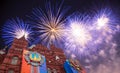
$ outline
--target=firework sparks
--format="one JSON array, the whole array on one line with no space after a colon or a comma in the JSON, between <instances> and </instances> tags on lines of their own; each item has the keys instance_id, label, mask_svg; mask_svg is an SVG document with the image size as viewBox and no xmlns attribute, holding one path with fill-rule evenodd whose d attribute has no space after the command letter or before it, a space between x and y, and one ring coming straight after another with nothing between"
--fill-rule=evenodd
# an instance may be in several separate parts
<instances>
[{"instance_id":1,"label":"firework sparks","mask_svg":"<svg viewBox=\"0 0 120 73\"><path fill-rule=\"evenodd\" d=\"M39 9L34 9L33 14L33 19L34 17L37 23L38 33L40 33L40 39L42 39L42 43L45 43L46 46L46 43L48 47L51 43L52 43L56 44L53 42L58 42L58 40L61 41L59 40L63 40L64 30L64 25L65 19L64 14L67 12L63 10L62 7L62 3L60 4L57 5L59 6L51 6L51 5L50 1L46 6L46 10L44 10L37 8Z\"/></svg>"},{"instance_id":2,"label":"firework sparks","mask_svg":"<svg viewBox=\"0 0 120 73\"><path fill-rule=\"evenodd\" d=\"M98 18L97 23L97 28L99 29L103 27L106 27L109 20L107 17L101 16L103 17Z\"/></svg>"},{"instance_id":3,"label":"firework sparks","mask_svg":"<svg viewBox=\"0 0 120 73\"><path fill-rule=\"evenodd\" d=\"M109 31L109 29L117 28L112 25L116 25L117 18L116 20L115 17L112 13L112 10L110 9L105 8L107 9L102 9L98 11L97 12L93 19L93 23L94 21L93 25L95 26L94 29L101 30L105 30Z\"/></svg>"},{"instance_id":4,"label":"firework sparks","mask_svg":"<svg viewBox=\"0 0 120 73\"><path fill-rule=\"evenodd\" d=\"M86 30L86 26L84 26L84 24L79 23L75 22L72 22L70 26L70 31L69 31L71 35L71 39L74 38L74 40L77 44L78 42L83 48L88 42L88 40L89 42L92 38L88 31Z\"/></svg>"},{"instance_id":5,"label":"firework sparks","mask_svg":"<svg viewBox=\"0 0 120 73\"><path fill-rule=\"evenodd\" d=\"M101 51L104 47L111 48L107 46L109 45L113 45L110 43L114 43L113 39L114 35L116 29L118 29L117 26L114 25L116 20L112 18L111 12L106 11L107 9L103 11L102 12L104 13L99 13L94 17L93 18L93 22L88 16L84 15L85 14L79 15L79 14L71 16L69 20L68 18L68 23L66 24L69 24L69 27L66 27L67 30L66 35L66 41L64 45L66 50L70 50L68 54L75 53L75 55L83 58L86 57L84 56L88 57L92 58L93 57L89 57L94 53L94 54L98 54L98 52L101 56L106 57L104 53L104 51ZM84 57L82 57L83 55Z\"/></svg>"},{"instance_id":6,"label":"firework sparks","mask_svg":"<svg viewBox=\"0 0 120 73\"><path fill-rule=\"evenodd\" d=\"M3 27L3 36L2 36L5 40L6 45L11 45L12 42L14 38L21 39L19 38L25 37L25 39L29 41L30 39L30 37L29 37L32 32L32 30L30 26L22 20L18 18L16 20L12 19L13 20L8 20L4 26Z\"/></svg>"},{"instance_id":7,"label":"firework sparks","mask_svg":"<svg viewBox=\"0 0 120 73\"><path fill-rule=\"evenodd\" d=\"M92 37L92 41L93 42L89 43L88 48L89 46L90 51L87 52L91 52L93 53L89 53L89 55L85 58L84 56L85 60L83 58L83 63L86 67L87 72L92 73L98 73L102 72L105 73L114 72L118 73L120 71L118 70L114 70L116 71L111 70L111 66L112 68L113 66L117 68L118 68L120 67L116 65L120 63L117 62L116 64L112 64L112 61L113 63L116 59L115 60L116 50L117 46L118 46L116 42L115 43L115 38L114 38L116 31L120 30L117 28L119 28L118 26L120 25L116 25L116 20L117 22L116 16L115 18L113 13L112 15L112 12L110 10L106 9L106 10L99 11L95 16L93 19L93 22L91 27L92 29L91 28ZM106 69L104 72L102 68L106 68ZM89 61L90 62L85 61L87 58ZM107 66L105 67L100 67L102 66ZM109 63L109 67L108 65Z\"/></svg>"},{"instance_id":8,"label":"firework sparks","mask_svg":"<svg viewBox=\"0 0 120 73\"><path fill-rule=\"evenodd\" d=\"M22 29L19 29L14 32L16 33L13 33L17 39L19 39L24 36L26 40L27 38L28 40L28 35L29 33Z\"/></svg>"},{"instance_id":9,"label":"firework sparks","mask_svg":"<svg viewBox=\"0 0 120 73\"><path fill-rule=\"evenodd\" d=\"M81 16L76 15L78 16L72 17L70 17L70 19L68 21L69 26L67 27L66 28L66 32L65 36L66 34L66 39L65 46L66 50L70 50L70 52L76 53L74 52L79 53L79 55L85 54L83 55L87 54L88 48L88 42L89 44L92 40L92 36L89 25L90 23L89 24L89 20L88 16L86 17L83 16L85 18L81 18L83 17Z\"/></svg>"}]
</instances>

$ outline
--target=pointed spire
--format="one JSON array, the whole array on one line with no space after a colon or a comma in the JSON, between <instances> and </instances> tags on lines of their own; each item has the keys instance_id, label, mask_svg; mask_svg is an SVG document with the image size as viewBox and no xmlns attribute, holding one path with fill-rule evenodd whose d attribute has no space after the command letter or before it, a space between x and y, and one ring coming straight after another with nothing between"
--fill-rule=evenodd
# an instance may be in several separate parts
<instances>
[{"instance_id":1,"label":"pointed spire","mask_svg":"<svg viewBox=\"0 0 120 73\"><path fill-rule=\"evenodd\" d=\"M24 36L20 38L18 39L20 40L26 40Z\"/></svg>"}]
</instances>

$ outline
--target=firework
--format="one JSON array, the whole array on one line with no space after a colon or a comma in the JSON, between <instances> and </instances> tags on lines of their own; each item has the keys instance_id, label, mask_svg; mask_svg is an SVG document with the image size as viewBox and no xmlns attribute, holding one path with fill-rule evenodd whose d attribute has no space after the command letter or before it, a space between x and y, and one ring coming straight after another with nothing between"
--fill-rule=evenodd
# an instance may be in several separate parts
<instances>
[{"instance_id":1,"label":"firework","mask_svg":"<svg viewBox=\"0 0 120 73\"><path fill-rule=\"evenodd\" d=\"M9 46L10 46L12 42L14 39L15 38L19 39L23 37L27 40L29 41L30 39L30 34L32 33L32 29L29 24L28 24L21 19L17 18L16 20L14 19L8 20L3 27L2 31L3 29L3 35L2 36L5 41L5 44Z\"/></svg>"},{"instance_id":2,"label":"firework","mask_svg":"<svg viewBox=\"0 0 120 73\"><path fill-rule=\"evenodd\" d=\"M92 40L91 28L90 25L91 27L90 23L89 19L90 20L89 16L83 15L73 14L75 15L73 15L68 19L68 23L66 24L68 24L66 28L66 35L65 33L66 37L65 48L66 50L70 50L71 52L76 53L80 55L85 54L83 55L87 54L88 49L89 50L88 46L89 44Z\"/></svg>"},{"instance_id":3,"label":"firework","mask_svg":"<svg viewBox=\"0 0 120 73\"><path fill-rule=\"evenodd\" d=\"M86 25L78 22L74 22L74 21L70 24L70 28L68 30L69 34L71 34L71 38L69 39L71 42L75 41L75 42L80 44L82 48L83 47L88 43L88 41L92 39L90 33L89 35L89 31L88 31L86 26L84 26ZM71 39L74 38L74 40Z\"/></svg>"},{"instance_id":4,"label":"firework","mask_svg":"<svg viewBox=\"0 0 120 73\"><path fill-rule=\"evenodd\" d=\"M99 10L95 13L95 15L93 19L93 23L94 29L100 30L105 29L115 29L116 27L117 21L118 23L117 19L113 13L111 9L107 8Z\"/></svg>"},{"instance_id":5,"label":"firework","mask_svg":"<svg viewBox=\"0 0 120 73\"><path fill-rule=\"evenodd\" d=\"M110 66L110 67L112 66L112 62L115 60L116 50L117 46L118 46L115 40L117 38L113 38L115 37L116 30L118 33L119 27L120 26L115 24L117 24L117 20L115 16L114 15L113 13L112 15L112 11L108 9L103 9L102 11L98 11L95 15L95 17L93 17L92 24L91 29L92 27L91 31L92 37L92 42L88 44L90 45L88 46L90 51L87 52L92 52L88 54L90 55L86 55L88 56L82 60L83 63L88 71L88 72L92 73L96 72L94 73L99 73L100 71L102 72L102 70L99 69L103 69L101 68L100 68L98 69L100 70L95 69L98 65L98 68L100 65L104 66L108 66L103 68L106 68L107 70L107 68L110 69L109 67ZM93 70L92 72L92 68L93 69L97 70L99 72L97 72ZM108 72L108 69L107 71L103 71L103 72ZM109 66L108 65L109 63Z\"/></svg>"},{"instance_id":6,"label":"firework","mask_svg":"<svg viewBox=\"0 0 120 73\"><path fill-rule=\"evenodd\" d=\"M116 21L115 18L113 19L114 16L111 15L113 15L111 11L107 9L103 10L98 12L100 13L98 13L94 16L96 17L90 18L89 16L82 14L83 15L79 14L73 14L68 20L66 30L67 31L66 34L66 41L64 45L65 45L66 52L67 54L69 49L69 54L73 53L80 58L82 56L90 57L92 58L91 54L92 56L94 53L94 55L99 53L101 56L105 55L103 51L100 51L104 49L103 48L107 47L111 48L108 46L111 45L112 47L112 43L116 43L113 40L114 35L116 31L114 30L118 29L116 25Z\"/></svg>"},{"instance_id":7,"label":"firework","mask_svg":"<svg viewBox=\"0 0 120 73\"><path fill-rule=\"evenodd\" d=\"M116 25L116 20L118 19L115 19L114 15L113 15L111 10L109 9L103 9L97 13L96 14L94 18L93 17L94 24L93 22L94 29L93 30L97 31L95 32L99 34L98 36L97 34L95 41L93 41L97 44L98 43L103 43L104 41L104 44L109 44L110 42L113 43L111 41L114 35L114 33L117 31L115 31L117 26Z\"/></svg>"},{"instance_id":8,"label":"firework","mask_svg":"<svg viewBox=\"0 0 120 73\"><path fill-rule=\"evenodd\" d=\"M64 16L66 12L66 10L62 10L65 8L63 6L62 8L62 3L59 4L54 6L54 5L53 3L53 7L50 2L48 2L45 7L45 10L43 10L39 8L34 9L33 11L33 15L30 17L34 18L35 21L37 26L36 25L37 31L37 33L40 33L39 37L40 37L42 44L43 42L46 46L50 46L49 45L54 43L55 45L58 41L63 40L64 30L64 25L66 17Z\"/></svg>"},{"instance_id":9,"label":"firework","mask_svg":"<svg viewBox=\"0 0 120 73\"><path fill-rule=\"evenodd\" d=\"M97 24L97 28L99 29L103 27L107 26L107 24L109 20L107 17L103 16L99 18L98 17Z\"/></svg>"}]
</instances>

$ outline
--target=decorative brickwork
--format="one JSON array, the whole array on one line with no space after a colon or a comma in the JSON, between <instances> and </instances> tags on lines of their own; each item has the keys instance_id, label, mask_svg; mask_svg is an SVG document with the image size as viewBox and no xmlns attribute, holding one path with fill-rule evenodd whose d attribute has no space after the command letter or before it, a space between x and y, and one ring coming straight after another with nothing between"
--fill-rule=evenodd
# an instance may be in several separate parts
<instances>
[{"instance_id":1,"label":"decorative brickwork","mask_svg":"<svg viewBox=\"0 0 120 73\"><path fill-rule=\"evenodd\" d=\"M27 41L23 38L19 39L14 39L13 43L9 50L8 51L7 55L5 57L3 62L0 66L0 73L8 73L13 71L15 73L20 73L21 69L21 64L22 56L22 52L24 48L27 48ZM14 58L14 57L18 58L18 60Z\"/></svg>"},{"instance_id":2,"label":"decorative brickwork","mask_svg":"<svg viewBox=\"0 0 120 73\"><path fill-rule=\"evenodd\" d=\"M48 49L44 46L40 44L37 45L32 47L33 48L28 48L27 45L28 45L27 41L23 38L19 39L16 39L14 40L12 45L9 50L6 56L5 57L4 61L3 62L0 66L0 73L8 73L8 71L14 71L14 73L20 73L21 70L22 58L23 49L26 49L30 51L35 51L45 56L46 57L47 67L52 73L57 73L55 72L60 73L65 73L65 71L63 65L66 59L66 58L62 50L58 48L57 48L53 45L51 45L50 49ZM18 57L18 60L15 59L15 61L14 63L14 58L12 57ZM14 64L16 61L17 61L17 64ZM13 60L13 63L12 62Z\"/></svg>"},{"instance_id":3,"label":"decorative brickwork","mask_svg":"<svg viewBox=\"0 0 120 73\"><path fill-rule=\"evenodd\" d=\"M0 65L2 63L6 54L5 50L0 50Z\"/></svg>"},{"instance_id":4,"label":"decorative brickwork","mask_svg":"<svg viewBox=\"0 0 120 73\"><path fill-rule=\"evenodd\" d=\"M65 73L65 71L63 65L66 59L66 58L62 50L58 48L57 48L53 45L51 45L50 49L48 49L45 47L39 44L40 45L37 45L30 50L31 51L36 51L45 56L47 61L47 68L48 68L53 72L57 71L55 72L59 73Z\"/></svg>"}]
</instances>

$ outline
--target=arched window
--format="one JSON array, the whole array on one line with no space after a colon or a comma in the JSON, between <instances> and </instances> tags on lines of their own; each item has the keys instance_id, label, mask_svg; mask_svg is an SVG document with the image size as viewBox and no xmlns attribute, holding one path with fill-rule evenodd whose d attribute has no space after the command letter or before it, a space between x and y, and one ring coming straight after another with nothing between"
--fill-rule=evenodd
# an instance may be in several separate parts
<instances>
[{"instance_id":1,"label":"arched window","mask_svg":"<svg viewBox=\"0 0 120 73\"><path fill-rule=\"evenodd\" d=\"M57 73L56 69L53 69L53 73Z\"/></svg>"},{"instance_id":2,"label":"arched window","mask_svg":"<svg viewBox=\"0 0 120 73\"><path fill-rule=\"evenodd\" d=\"M16 65L18 61L18 57L14 56L12 59L11 64Z\"/></svg>"},{"instance_id":3,"label":"arched window","mask_svg":"<svg viewBox=\"0 0 120 73\"><path fill-rule=\"evenodd\" d=\"M10 70L12 69L8 70L8 73L14 73L14 70Z\"/></svg>"},{"instance_id":4,"label":"arched window","mask_svg":"<svg viewBox=\"0 0 120 73\"><path fill-rule=\"evenodd\" d=\"M48 69L48 73L52 73L51 69L49 67Z\"/></svg>"}]
</instances>

